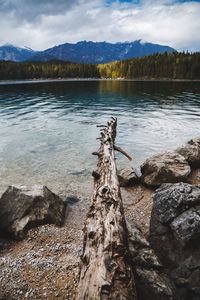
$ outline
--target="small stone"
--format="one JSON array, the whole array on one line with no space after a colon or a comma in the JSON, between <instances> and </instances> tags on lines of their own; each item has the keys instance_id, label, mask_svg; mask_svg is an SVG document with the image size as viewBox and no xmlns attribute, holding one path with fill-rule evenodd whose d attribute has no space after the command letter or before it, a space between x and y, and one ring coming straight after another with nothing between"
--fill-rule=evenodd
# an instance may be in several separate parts
<instances>
[{"instance_id":1,"label":"small stone","mask_svg":"<svg viewBox=\"0 0 200 300\"><path fill-rule=\"evenodd\" d=\"M139 176L138 175L134 169L130 167L128 167L123 169L122 169L118 171L118 176L119 182L121 187L128 187L133 186L136 182L137 184L139 180Z\"/></svg>"}]
</instances>

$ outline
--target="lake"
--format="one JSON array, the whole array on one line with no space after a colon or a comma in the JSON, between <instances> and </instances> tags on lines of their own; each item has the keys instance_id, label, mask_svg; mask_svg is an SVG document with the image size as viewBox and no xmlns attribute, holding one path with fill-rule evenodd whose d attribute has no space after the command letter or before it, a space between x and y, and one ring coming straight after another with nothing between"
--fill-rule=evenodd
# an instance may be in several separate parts
<instances>
[{"instance_id":1,"label":"lake","mask_svg":"<svg viewBox=\"0 0 200 300\"><path fill-rule=\"evenodd\" d=\"M96 158L90 154L98 149L99 143L96 139L99 135L99 130L95 125L104 124L113 116L118 117L117 145L122 147L135 159L131 163L124 157L117 153L117 167L132 165L138 167L145 159L154 154L167 150L174 149L194 137L200 135L200 82L144 82L122 81L85 81L70 81L5 84L0 84L0 192L4 191L7 186L13 184L31 184L38 183L45 184L56 192L84 193L90 191L92 181L91 172L96 166Z\"/></svg>"}]
</instances>

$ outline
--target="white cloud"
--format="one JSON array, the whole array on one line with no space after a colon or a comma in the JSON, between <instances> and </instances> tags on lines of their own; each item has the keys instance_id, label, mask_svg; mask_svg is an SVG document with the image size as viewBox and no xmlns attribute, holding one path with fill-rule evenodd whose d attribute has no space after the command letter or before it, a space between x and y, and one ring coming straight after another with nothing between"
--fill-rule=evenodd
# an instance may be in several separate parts
<instances>
[{"instance_id":1,"label":"white cloud","mask_svg":"<svg viewBox=\"0 0 200 300\"><path fill-rule=\"evenodd\" d=\"M20 46L26 45L35 49L44 49L59 44L67 42L76 42L81 40L106 41L114 42L141 39L156 43L166 44L180 50L184 49L193 50L200 50L200 23L199 19L200 13L200 3L196 2L188 2L180 3L169 0L154 1L150 0L143 0L141 5L131 4L124 4L117 2L109 6L105 6L102 0L96 0L90 1L80 0L68 7L62 6L62 12L58 8L53 12L53 6L48 6L47 11L43 5L40 14L34 15L34 18L20 17L16 10L5 10L0 11L0 27L4 29L1 30L0 45L9 42ZM65 2L60 0L54 5Z\"/></svg>"}]
</instances>

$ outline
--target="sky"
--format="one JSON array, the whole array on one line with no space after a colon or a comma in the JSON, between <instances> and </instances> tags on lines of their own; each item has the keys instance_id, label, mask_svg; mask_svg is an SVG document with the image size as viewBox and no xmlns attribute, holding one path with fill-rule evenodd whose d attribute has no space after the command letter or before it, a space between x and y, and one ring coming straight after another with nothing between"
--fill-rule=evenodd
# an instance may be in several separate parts
<instances>
[{"instance_id":1,"label":"sky","mask_svg":"<svg viewBox=\"0 0 200 300\"><path fill-rule=\"evenodd\" d=\"M65 0L0 0L0 46L7 43L19 46L26 46L36 50L43 50L61 44L68 42L74 43L82 40L116 42L133 41L138 39L142 39L153 43L157 43L171 46L178 50L200 51L200 0L196 1L172 0Z\"/></svg>"}]
</instances>

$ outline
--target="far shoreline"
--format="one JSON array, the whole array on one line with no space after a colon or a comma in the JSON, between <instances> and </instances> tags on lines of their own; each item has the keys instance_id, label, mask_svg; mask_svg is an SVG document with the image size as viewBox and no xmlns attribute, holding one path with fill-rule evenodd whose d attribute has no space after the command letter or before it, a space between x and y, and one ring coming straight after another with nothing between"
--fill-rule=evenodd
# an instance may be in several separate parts
<instances>
[{"instance_id":1,"label":"far shoreline","mask_svg":"<svg viewBox=\"0 0 200 300\"><path fill-rule=\"evenodd\" d=\"M47 79L42 78L38 79L34 79L8 80L0 80L0 84L1 86L6 85L25 84L47 83L54 82L74 82L79 81L77 82L94 81L96 82L101 81L108 81L127 82L200 82L200 79L177 79L159 78L161 79L153 78L149 79L139 78L132 79L120 78L61 78L53 79L49 78Z\"/></svg>"}]
</instances>

